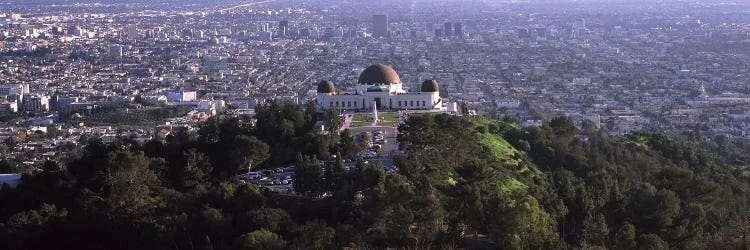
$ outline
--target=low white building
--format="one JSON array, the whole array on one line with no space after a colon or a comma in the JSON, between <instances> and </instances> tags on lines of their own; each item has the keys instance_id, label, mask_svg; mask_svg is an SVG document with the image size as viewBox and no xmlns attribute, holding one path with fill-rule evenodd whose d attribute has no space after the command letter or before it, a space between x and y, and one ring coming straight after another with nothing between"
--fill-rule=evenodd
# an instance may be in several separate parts
<instances>
[{"instance_id":1,"label":"low white building","mask_svg":"<svg viewBox=\"0 0 750 250\"><path fill-rule=\"evenodd\" d=\"M169 92L166 96L167 100L173 102L186 102L195 101L197 96L196 91L185 91L181 89L173 92Z\"/></svg>"}]
</instances>

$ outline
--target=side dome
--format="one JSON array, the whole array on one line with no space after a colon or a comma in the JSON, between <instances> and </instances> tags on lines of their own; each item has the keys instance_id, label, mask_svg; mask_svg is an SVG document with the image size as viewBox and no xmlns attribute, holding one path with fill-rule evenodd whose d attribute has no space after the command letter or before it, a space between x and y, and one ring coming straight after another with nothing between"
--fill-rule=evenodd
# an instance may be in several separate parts
<instances>
[{"instance_id":1,"label":"side dome","mask_svg":"<svg viewBox=\"0 0 750 250\"><path fill-rule=\"evenodd\" d=\"M318 84L317 88L317 92L320 93L334 93L335 91L334 83L328 80L323 80Z\"/></svg>"},{"instance_id":2,"label":"side dome","mask_svg":"<svg viewBox=\"0 0 750 250\"><path fill-rule=\"evenodd\" d=\"M421 92L438 92L439 90L438 83L434 80L426 80L422 83L421 88Z\"/></svg>"},{"instance_id":3,"label":"side dome","mask_svg":"<svg viewBox=\"0 0 750 250\"><path fill-rule=\"evenodd\" d=\"M391 84L400 83L401 81L398 75L395 70L389 66L381 64L375 64L365 69L360 75L358 81L359 84L378 85Z\"/></svg>"}]
</instances>

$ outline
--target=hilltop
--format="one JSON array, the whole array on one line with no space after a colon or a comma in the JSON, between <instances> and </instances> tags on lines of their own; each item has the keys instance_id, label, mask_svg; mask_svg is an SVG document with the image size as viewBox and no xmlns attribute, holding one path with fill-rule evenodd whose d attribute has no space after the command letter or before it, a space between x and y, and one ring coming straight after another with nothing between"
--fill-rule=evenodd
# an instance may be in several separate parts
<instances>
[{"instance_id":1,"label":"hilltop","mask_svg":"<svg viewBox=\"0 0 750 250\"><path fill-rule=\"evenodd\" d=\"M426 248L430 247L536 249L573 248L653 249L682 248L721 248L745 245L740 231L748 226L748 177L745 159L733 152L742 148L728 140L715 149L661 134L644 132L614 137L585 123L580 131L568 117L553 118L547 126L523 128L507 121L429 113L413 114L398 129L399 152L394 152L396 170L387 172L379 162L367 162L361 158L349 163L362 149L347 130L335 134L341 122L333 110L326 113L303 112L298 106L274 103L259 107L257 121L253 125L220 115L204 123L197 134L176 134L140 145L123 137L108 145L92 139L84 149L71 151L69 161L62 164L48 162L40 172L24 176L18 187L1 189L0 198L6 205L0 208L0 244L11 249L49 248L104 249L297 249ZM266 168L268 173L282 171L276 166L287 166L281 175L291 175L290 193L279 192L260 181L242 180L248 166ZM312 128L318 119L334 126L323 132Z\"/></svg>"}]
</instances>

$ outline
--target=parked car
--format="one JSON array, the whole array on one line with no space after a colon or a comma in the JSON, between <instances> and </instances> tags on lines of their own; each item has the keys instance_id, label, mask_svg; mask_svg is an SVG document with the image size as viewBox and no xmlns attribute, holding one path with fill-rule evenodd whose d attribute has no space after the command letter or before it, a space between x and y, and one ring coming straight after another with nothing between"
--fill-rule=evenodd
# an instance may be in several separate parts
<instances>
[{"instance_id":1,"label":"parked car","mask_svg":"<svg viewBox=\"0 0 750 250\"><path fill-rule=\"evenodd\" d=\"M284 169L284 172L294 172L295 168L295 166L293 165L290 166L282 168L283 171Z\"/></svg>"},{"instance_id":2,"label":"parked car","mask_svg":"<svg viewBox=\"0 0 750 250\"><path fill-rule=\"evenodd\" d=\"M252 180L261 178L262 177L260 173L256 172L249 172L243 176L242 179L248 180Z\"/></svg>"}]
</instances>

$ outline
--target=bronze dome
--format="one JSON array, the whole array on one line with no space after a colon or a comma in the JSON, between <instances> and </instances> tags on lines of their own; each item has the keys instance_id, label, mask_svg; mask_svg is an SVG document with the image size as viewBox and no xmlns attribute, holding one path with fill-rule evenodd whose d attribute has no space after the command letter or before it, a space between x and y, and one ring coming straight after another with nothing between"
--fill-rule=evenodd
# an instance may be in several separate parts
<instances>
[{"instance_id":1,"label":"bronze dome","mask_svg":"<svg viewBox=\"0 0 750 250\"><path fill-rule=\"evenodd\" d=\"M334 83L328 80L323 80L318 84L317 88L317 92L320 93L334 93L335 91Z\"/></svg>"},{"instance_id":2,"label":"bronze dome","mask_svg":"<svg viewBox=\"0 0 750 250\"><path fill-rule=\"evenodd\" d=\"M400 78L396 72L389 66L381 64L375 64L365 69L360 75L358 81L359 84L378 85L399 83L401 82Z\"/></svg>"},{"instance_id":3,"label":"bronze dome","mask_svg":"<svg viewBox=\"0 0 750 250\"><path fill-rule=\"evenodd\" d=\"M439 90L439 88L437 82L434 80L426 80L422 83L421 88L421 92L438 92Z\"/></svg>"}]
</instances>

